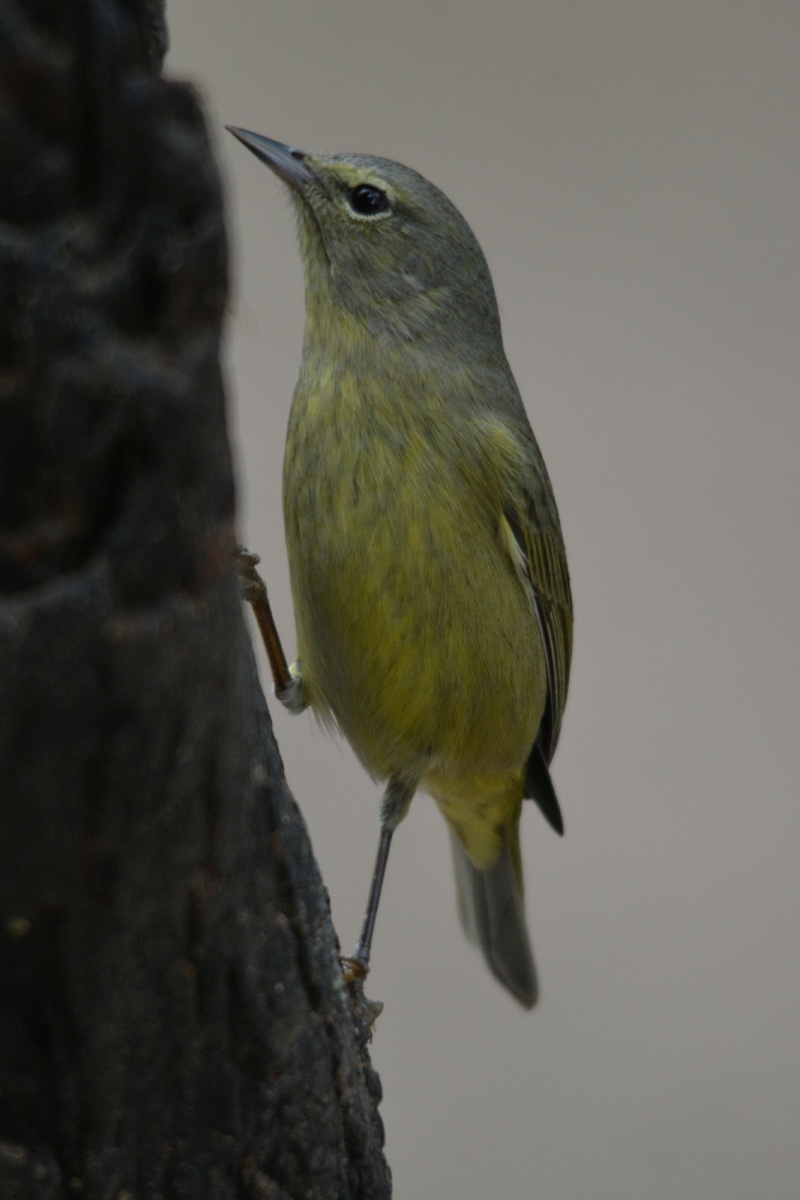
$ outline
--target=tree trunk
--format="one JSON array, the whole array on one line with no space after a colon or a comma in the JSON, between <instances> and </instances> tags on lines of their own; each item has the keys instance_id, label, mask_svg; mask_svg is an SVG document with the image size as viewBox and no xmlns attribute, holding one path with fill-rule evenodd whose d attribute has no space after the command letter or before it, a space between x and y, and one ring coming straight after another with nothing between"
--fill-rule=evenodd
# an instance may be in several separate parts
<instances>
[{"instance_id":1,"label":"tree trunk","mask_svg":"<svg viewBox=\"0 0 800 1200\"><path fill-rule=\"evenodd\" d=\"M391 1194L377 1107L380 1085L356 1036L325 895L298 811L288 791L246 634L232 561L234 527L233 483L218 360L220 325L226 298L226 249L219 183L195 95L158 75L165 42L160 4L146 0L2 0L0 30L0 1200L144 1197L381 1198Z\"/></svg>"}]
</instances>

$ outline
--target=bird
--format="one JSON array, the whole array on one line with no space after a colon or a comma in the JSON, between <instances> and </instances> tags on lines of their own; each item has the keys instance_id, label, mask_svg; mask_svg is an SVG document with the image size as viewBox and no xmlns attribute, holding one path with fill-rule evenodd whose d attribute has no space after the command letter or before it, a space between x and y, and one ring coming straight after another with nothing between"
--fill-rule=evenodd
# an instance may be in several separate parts
<instances>
[{"instance_id":1,"label":"bird","mask_svg":"<svg viewBox=\"0 0 800 1200\"><path fill-rule=\"evenodd\" d=\"M564 542L551 482L503 347L498 306L486 258L465 218L443 192L412 168L373 155L308 153L243 128L226 128L286 184L295 206L305 281L305 327L300 369L289 418L283 473L283 511L299 655L280 698L294 712L310 706L323 723L339 729L371 776L382 784L379 847L355 962L368 971L376 916L391 840L418 790L432 796L450 830L461 924L496 978L525 1009L533 1008L540 992L525 915L519 824L525 798L534 800L552 829L563 835L563 819L550 774L566 701L572 650L573 608Z\"/></svg>"}]
</instances>

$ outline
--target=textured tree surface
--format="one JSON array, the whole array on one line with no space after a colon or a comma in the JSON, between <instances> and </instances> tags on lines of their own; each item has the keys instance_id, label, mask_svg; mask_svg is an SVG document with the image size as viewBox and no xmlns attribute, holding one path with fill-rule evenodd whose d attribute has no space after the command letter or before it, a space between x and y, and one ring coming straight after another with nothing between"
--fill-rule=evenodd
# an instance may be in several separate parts
<instances>
[{"instance_id":1,"label":"textured tree surface","mask_svg":"<svg viewBox=\"0 0 800 1200\"><path fill-rule=\"evenodd\" d=\"M140 0L4 0L0 7L0 1200L148 1197L381 1198L391 1193L376 1106L380 1089L355 1032L325 896L298 811L288 791L255 673L232 564L233 484L218 361L220 325L226 297L226 251L219 186L195 95L158 77L165 40L159 4Z\"/></svg>"}]
</instances>

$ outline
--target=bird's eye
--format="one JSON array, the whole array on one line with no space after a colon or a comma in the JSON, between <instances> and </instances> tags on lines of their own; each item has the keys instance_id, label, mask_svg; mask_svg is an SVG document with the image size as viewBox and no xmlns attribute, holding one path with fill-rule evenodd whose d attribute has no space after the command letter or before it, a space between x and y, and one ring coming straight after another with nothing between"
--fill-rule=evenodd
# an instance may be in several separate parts
<instances>
[{"instance_id":1,"label":"bird's eye","mask_svg":"<svg viewBox=\"0 0 800 1200\"><path fill-rule=\"evenodd\" d=\"M376 186L368 184L359 184L350 191L349 201L351 208L360 215L369 216L375 215L384 211L390 206L386 193Z\"/></svg>"}]
</instances>

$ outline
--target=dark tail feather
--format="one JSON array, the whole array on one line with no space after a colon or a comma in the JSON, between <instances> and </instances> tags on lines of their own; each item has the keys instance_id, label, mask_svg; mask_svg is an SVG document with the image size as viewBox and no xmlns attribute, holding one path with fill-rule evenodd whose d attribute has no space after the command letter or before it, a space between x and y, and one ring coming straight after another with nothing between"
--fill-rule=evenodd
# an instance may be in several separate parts
<instances>
[{"instance_id":1,"label":"dark tail feather","mask_svg":"<svg viewBox=\"0 0 800 1200\"><path fill-rule=\"evenodd\" d=\"M526 1008L531 1009L538 999L538 983L526 924L521 884L514 869L515 851L518 860L518 849L505 842L499 861L487 871L480 871L471 864L456 836L451 833L460 918L467 937L480 946L490 970L502 985ZM517 835L515 829L509 836L514 839Z\"/></svg>"},{"instance_id":2,"label":"dark tail feather","mask_svg":"<svg viewBox=\"0 0 800 1200\"><path fill-rule=\"evenodd\" d=\"M564 824L557 797L550 776L546 760L538 739L533 747L527 763L524 784L524 797L534 800L553 830L562 837L564 833Z\"/></svg>"}]
</instances>

